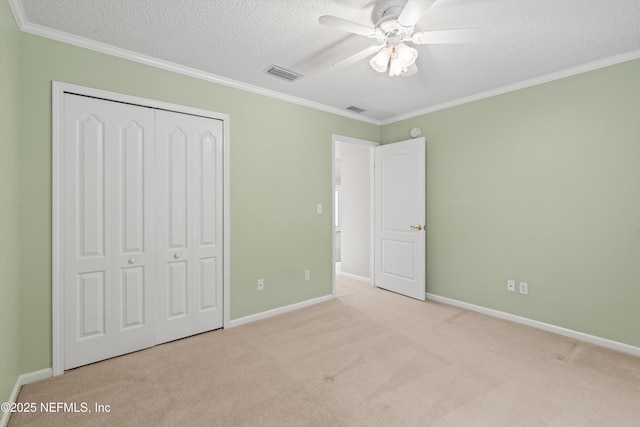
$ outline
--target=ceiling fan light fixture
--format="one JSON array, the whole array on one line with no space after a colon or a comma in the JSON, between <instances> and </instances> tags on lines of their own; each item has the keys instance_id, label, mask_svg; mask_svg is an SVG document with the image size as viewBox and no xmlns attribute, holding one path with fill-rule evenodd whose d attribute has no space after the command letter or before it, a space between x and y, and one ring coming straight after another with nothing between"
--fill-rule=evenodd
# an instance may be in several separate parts
<instances>
[{"instance_id":1,"label":"ceiling fan light fixture","mask_svg":"<svg viewBox=\"0 0 640 427\"><path fill-rule=\"evenodd\" d=\"M383 44L376 46L371 46L333 65L342 66L354 64L375 53L374 57L369 60L370 65L376 72L383 73L389 71L390 76L410 76L415 74L419 68L415 65L418 54L417 50L402 43L404 41L418 45L429 44L441 44L464 43L475 41L478 37L478 29L468 28L437 30L415 32L415 27L428 9L432 8L435 0L379 0L374 8L373 21L376 22L374 27L364 25L341 18L329 15L319 17L319 23L326 26L374 39Z\"/></svg>"},{"instance_id":2,"label":"ceiling fan light fixture","mask_svg":"<svg viewBox=\"0 0 640 427\"><path fill-rule=\"evenodd\" d=\"M373 69L378 72L383 73L386 71L389 64L389 61L392 54L392 49L388 47L385 47L377 54L370 60L370 64Z\"/></svg>"},{"instance_id":3,"label":"ceiling fan light fixture","mask_svg":"<svg viewBox=\"0 0 640 427\"><path fill-rule=\"evenodd\" d=\"M417 50L410 47L403 43L399 43L394 45L385 47L376 55L370 60L370 64L373 69L381 73L389 70L389 75L393 77L404 74L415 62L417 58Z\"/></svg>"}]
</instances>

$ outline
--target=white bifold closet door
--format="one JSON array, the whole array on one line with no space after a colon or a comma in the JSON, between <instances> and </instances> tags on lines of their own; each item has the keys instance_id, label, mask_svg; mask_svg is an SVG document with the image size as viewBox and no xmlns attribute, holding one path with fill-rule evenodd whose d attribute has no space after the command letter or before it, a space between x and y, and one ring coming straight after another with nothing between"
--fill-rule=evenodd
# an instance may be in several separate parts
<instances>
[{"instance_id":1,"label":"white bifold closet door","mask_svg":"<svg viewBox=\"0 0 640 427\"><path fill-rule=\"evenodd\" d=\"M163 111L157 111L157 132L156 161L157 181L157 219L156 224L159 252L156 275L159 293L157 338L158 344L212 329L211 324L222 328L222 189L222 121L195 116Z\"/></svg>"},{"instance_id":2,"label":"white bifold closet door","mask_svg":"<svg viewBox=\"0 0 640 427\"><path fill-rule=\"evenodd\" d=\"M64 261L65 369L70 368L155 345L153 285L153 222L148 213L153 211L154 131L154 111L151 109L72 95L65 95L65 126L63 167L64 217Z\"/></svg>"},{"instance_id":3,"label":"white bifold closet door","mask_svg":"<svg viewBox=\"0 0 640 427\"><path fill-rule=\"evenodd\" d=\"M62 169L64 313L64 370L152 346L158 343L222 327L222 121L75 95L65 94L63 165Z\"/></svg>"}]
</instances>

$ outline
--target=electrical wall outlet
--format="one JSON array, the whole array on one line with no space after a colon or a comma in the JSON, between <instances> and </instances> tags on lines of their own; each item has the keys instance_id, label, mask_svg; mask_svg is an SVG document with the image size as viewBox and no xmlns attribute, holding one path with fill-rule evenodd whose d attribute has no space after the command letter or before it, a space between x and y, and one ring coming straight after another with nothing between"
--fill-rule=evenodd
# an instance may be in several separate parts
<instances>
[{"instance_id":1,"label":"electrical wall outlet","mask_svg":"<svg viewBox=\"0 0 640 427\"><path fill-rule=\"evenodd\" d=\"M507 290L511 292L515 292L515 280L508 280L507 283Z\"/></svg>"},{"instance_id":2,"label":"electrical wall outlet","mask_svg":"<svg viewBox=\"0 0 640 427\"><path fill-rule=\"evenodd\" d=\"M305 281L309 281L310 279L310 270L309 272L308 270L304 272L304 277Z\"/></svg>"},{"instance_id":3,"label":"electrical wall outlet","mask_svg":"<svg viewBox=\"0 0 640 427\"><path fill-rule=\"evenodd\" d=\"M264 279L258 279L257 284L257 290L260 291L264 290Z\"/></svg>"},{"instance_id":4,"label":"electrical wall outlet","mask_svg":"<svg viewBox=\"0 0 640 427\"><path fill-rule=\"evenodd\" d=\"M520 294L527 295L528 295L528 284L525 282L520 282L519 284L519 288Z\"/></svg>"}]
</instances>

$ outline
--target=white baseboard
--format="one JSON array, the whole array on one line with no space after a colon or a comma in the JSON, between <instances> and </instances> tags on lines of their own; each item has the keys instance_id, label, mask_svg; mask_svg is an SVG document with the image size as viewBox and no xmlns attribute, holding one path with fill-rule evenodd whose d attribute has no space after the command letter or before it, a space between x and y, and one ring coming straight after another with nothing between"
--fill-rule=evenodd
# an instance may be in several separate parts
<instances>
[{"instance_id":1,"label":"white baseboard","mask_svg":"<svg viewBox=\"0 0 640 427\"><path fill-rule=\"evenodd\" d=\"M444 297L429 293L425 293L428 300L434 301L466 309L510 321L554 333L619 351L633 355L640 356L640 347L635 346L580 332L554 325L500 311Z\"/></svg>"},{"instance_id":2,"label":"white baseboard","mask_svg":"<svg viewBox=\"0 0 640 427\"><path fill-rule=\"evenodd\" d=\"M243 317L231 320L227 326L229 328L238 326L259 320L264 319L291 311L306 307L327 301L336 298L332 295L329 295L321 297L277 308Z\"/></svg>"},{"instance_id":3,"label":"white baseboard","mask_svg":"<svg viewBox=\"0 0 640 427\"><path fill-rule=\"evenodd\" d=\"M11 403L15 403L19 393L21 386L52 377L52 368L47 368L42 370L20 375L17 379L9 399L7 402ZM3 412L0 421L0 427L5 427L8 423L11 412Z\"/></svg>"},{"instance_id":4,"label":"white baseboard","mask_svg":"<svg viewBox=\"0 0 640 427\"><path fill-rule=\"evenodd\" d=\"M350 273L342 272L337 273L344 277L352 279L369 283L371 283L371 282L370 278L362 276L355 275Z\"/></svg>"}]
</instances>

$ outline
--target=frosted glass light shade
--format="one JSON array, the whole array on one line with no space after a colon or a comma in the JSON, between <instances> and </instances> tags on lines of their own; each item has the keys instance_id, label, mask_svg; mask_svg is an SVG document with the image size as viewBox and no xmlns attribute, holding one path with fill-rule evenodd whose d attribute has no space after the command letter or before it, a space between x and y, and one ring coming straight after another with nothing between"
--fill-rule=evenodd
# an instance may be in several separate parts
<instances>
[{"instance_id":1,"label":"frosted glass light shade","mask_svg":"<svg viewBox=\"0 0 640 427\"><path fill-rule=\"evenodd\" d=\"M376 55L370 60L370 64L373 69L381 73L386 72L392 52L391 48L385 47Z\"/></svg>"},{"instance_id":2,"label":"frosted glass light shade","mask_svg":"<svg viewBox=\"0 0 640 427\"><path fill-rule=\"evenodd\" d=\"M417 58L417 50L408 46L404 44L400 43L395 48L397 55L397 60L401 62L403 67L405 70L415 62Z\"/></svg>"},{"instance_id":3,"label":"frosted glass light shade","mask_svg":"<svg viewBox=\"0 0 640 427\"><path fill-rule=\"evenodd\" d=\"M404 74L410 66L414 64L417 58L417 50L410 47L402 43L400 43L393 47L393 52L391 56L390 63L389 75L393 77Z\"/></svg>"}]
</instances>

